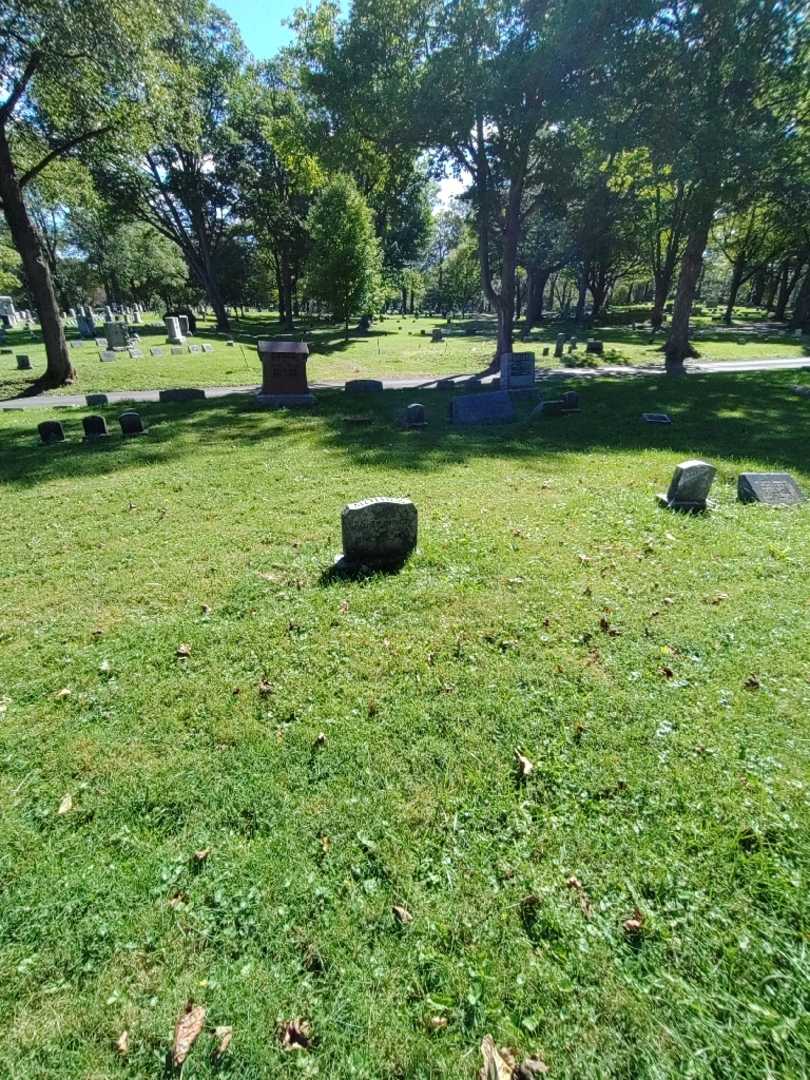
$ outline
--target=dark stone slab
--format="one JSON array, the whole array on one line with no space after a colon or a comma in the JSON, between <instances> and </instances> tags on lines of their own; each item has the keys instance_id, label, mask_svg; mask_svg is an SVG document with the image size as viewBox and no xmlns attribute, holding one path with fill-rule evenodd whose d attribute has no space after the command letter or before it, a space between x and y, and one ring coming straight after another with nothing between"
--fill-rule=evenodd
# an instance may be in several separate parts
<instances>
[{"instance_id":1,"label":"dark stone slab","mask_svg":"<svg viewBox=\"0 0 810 1080\"><path fill-rule=\"evenodd\" d=\"M31 370L32 367L30 357L26 354L17 354L16 358L18 370Z\"/></svg>"},{"instance_id":2,"label":"dark stone slab","mask_svg":"<svg viewBox=\"0 0 810 1080\"><path fill-rule=\"evenodd\" d=\"M514 420L515 416L514 406L507 391L487 392L460 396L450 399L450 419L453 424L479 424L508 422Z\"/></svg>"},{"instance_id":3,"label":"dark stone slab","mask_svg":"<svg viewBox=\"0 0 810 1080\"><path fill-rule=\"evenodd\" d=\"M586 353L599 355L603 355L604 351L604 344L601 340L589 339L586 343Z\"/></svg>"},{"instance_id":4,"label":"dark stone slab","mask_svg":"<svg viewBox=\"0 0 810 1080\"><path fill-rule=\"evenodd\" d=\"M60 422L51 420L42 422L38 426L38 430L42 443L46 445L51 445L65 440L64 429Z\"/></svg>"},{"instance_id":5,"label":"dark stone slab","mask_svg":"<svg viewBox=\"0 0 810 1080\"><path fill-rule=\"evenodd\" d=\"M164 402L179 402L192 400L205 399L206 395L204 389L200 388L174 388L159 391L159 401Z\"/></svg>"},{"instance_id":6,"label":"dark stone slab","mask_svg":"<svg viewBox=\"0 0 810 1080\"><path fill-rule=\"evenodd\" d=\"M411 403L406 410L402 422L404 427L410 429L425 427L427 423L425 409L423 405L419 403Z\"/></svg>"},{"instance_id":7,"label":"dark stone slab","mask_svg":"<svg viewBox=\"0 0 810 1080\"><path fill-rule=\"evenodd\" d=\"M102 393L98 393L96 394L92 394L86 395L85 400L88 407L95 407L107 405L109 402L107 395Z\"/></svg>"},{"instance_id":8,"label":"dark stone slab","mask_svg":"<svg viewBox=\"0 0 810 1080\"><path fill-rule=\"evenodd\" d=\"M93 441L110 437L105 418L99 415L92 415L84 418L82 421L85 434L85 441Z\"/></svg>"},{"instance_id":9,"label":"dark stone slab","mask_svg":"<svg viewBox=\"0 0 810 1080\"><path fill-rule=\"evenodd\" d=\"M145 433L145 429L140 414L133 410L128 410L119 415L119 422L121 427L122 435L126 437L138 436Z\"/></svg>"},{"instance_id":10,"label":"dark stone slab","mask_svg":"<svg viewBox=\"0 0 810 1080\"><path fill-rule=\"evenodd\" d=\"M805 501L805 497L795 480L787 473L741 473L738 478L738 499L744 503L756 502L774 506L798 505Z\"/></svg>"},{"instance_id":11,"label":"dark stone slab","mask_svg":"<svg viewBox=\"0 0 810 1080\"><path fill-rule=\"evenodd\" d=\"M579 411L579 394L575 391L567 391L562 394L560 399L563 403L563 407L566 412L574 412Z\"/></svg>"},{"instance_id":12,"label":"dark stone slab","mask_svg":"<svg viewBox=\"0 0 810 1080\"><path fill-rule=\"evenodd\" d=\"M667 414L657 413L643 413L641 417L645 422L655 424L672 424L672 419Z\"/></svg>"},{"instance_id":13,"label":"dark stone slab","mask_svg":"<svg viewBox=\"0 0 810 1080\"><path fill-rule=\"evenodd\" d=\"M346 382L345 387L345 392L349 394L375 393L383 391L383 385L382 381L373 379L357 379Z\"/></svg>"},{"instance_id":14,"label":"dark stone slab","mask_svg":"<svg viewBox=\"0 0 810 1080\"><path fill-rule=\"evenodd\" d=\"M395 568L403 564L415 547L417 540L418 517L415 505L408 499L374 498L347 505L342 511L341 522L343 553L338 564L344 570L366 566L373 569Z\"/></svg>"},{"instance_id":15,"label":"dark stone slab","mask_svg":"<svg viewBox=\"0 0 810 1080\"><path fill-rule=\"evenodd\" d=\"M657 496L660 503L668 509L692 513L698 513L706 510L709 493L716 474L716 468L705 461L693 459L681 463L676 467L667 494Z\"/></svg>"}]
</instances>

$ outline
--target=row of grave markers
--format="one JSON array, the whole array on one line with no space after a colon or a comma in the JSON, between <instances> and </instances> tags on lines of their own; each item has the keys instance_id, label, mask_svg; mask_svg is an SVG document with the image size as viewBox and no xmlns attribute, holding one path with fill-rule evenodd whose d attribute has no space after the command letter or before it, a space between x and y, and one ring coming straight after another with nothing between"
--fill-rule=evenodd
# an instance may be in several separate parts
<instances>
[{"instance_id":1,"label":"row of grave markers","mask_svg":"<svg viewBox=\"0 0 810 1080\"><path fill-rule=\"evenodd\" d=\"M82 418L84 432L84 441L89 443L109 438L110 434L105 418L99 415L92 415ZM38 425L38 431L42 443L48 446L67 441L62 423L54 420L44 421ZM146 433L140 414L133 410L128 410L120 414L119 421L123 437L131 437L141 435Z\"/></svg>"}]
</instances>

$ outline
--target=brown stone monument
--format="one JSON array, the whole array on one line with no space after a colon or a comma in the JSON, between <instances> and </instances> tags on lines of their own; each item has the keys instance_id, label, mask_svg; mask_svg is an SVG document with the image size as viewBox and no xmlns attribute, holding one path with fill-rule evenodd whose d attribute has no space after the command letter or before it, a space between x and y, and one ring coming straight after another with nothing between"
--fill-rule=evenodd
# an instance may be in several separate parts
<instances>
[{"instance_id":1,"label":"brown stone monument","mask_svg":"<svg viewBox=\"0 0 810 1080\"><path fill-rule=\"evenodd\" d=\"M258 340L257 347L263 368L263 379L262 390L257 396L257 401L260 405L269 407L310 406L315 404L315 398L309 389L307 379L306 366L309 349L306 342Z\"/></svg>"}]
</instances>

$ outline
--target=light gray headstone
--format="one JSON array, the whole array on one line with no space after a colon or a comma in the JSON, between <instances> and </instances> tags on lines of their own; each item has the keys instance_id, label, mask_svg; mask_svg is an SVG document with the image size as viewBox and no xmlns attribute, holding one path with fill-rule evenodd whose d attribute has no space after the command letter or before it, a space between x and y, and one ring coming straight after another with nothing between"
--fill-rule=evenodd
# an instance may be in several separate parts
<instances>
[{"instance_id":1,"label":"light gray headstone","mask_svg":"<svg viewBox=\"0 0 810 1080\"><path fill-rule=\"evenodd\" d=\"M659 497L662 504L673 510L700 511L706 509L708 496L716 473L715 467L701 460L693 459L680 463L675 470L667 494Z\"/></svg>"},{"instance_id":2,"label":"light gray headstone","mask_svg":"<svg viewBox=\"0 0 810 1080\"><path fill-rule=\"evenodd\" d=\"M181 332L179 320L175 317L167 317L165 320L167 334L170 344L179 345L183 343L184 338Z\"/></svg>"},{"instance_id":3,"label":"light gray headstone","mask_svg":"<svg viewBox=\"0 0 810 1080\"><path fill-rule=\"evenodd\" d=\"M520 353L506 353L501 356L500 367L500 384L503 389L513 389L533 387L535 382L535 354L531 352L522 352Z\"/></svg>"},{"instance_id":4,"label":"light gray headstone","mask_svg":"<svg viewBox=\"0 0 810 1080\"><path fill-rule=\"evenodd\" d=\"M150 348L150 352L151 356L156 357L160 357L166 354L165 348L161 346L154 346Z\"/></svg>"},{"instance_id":5,"label":"light gray headstone","mask_svg":"<svg viewBox=\"0 0 810 1080\"><path fill-rule=\"evenodd\" d=\"M100 360L103 362L110 362L115 360L117 355L114 351L108 350L104 350L100 355Z\"/></svg>"}]
</instances>

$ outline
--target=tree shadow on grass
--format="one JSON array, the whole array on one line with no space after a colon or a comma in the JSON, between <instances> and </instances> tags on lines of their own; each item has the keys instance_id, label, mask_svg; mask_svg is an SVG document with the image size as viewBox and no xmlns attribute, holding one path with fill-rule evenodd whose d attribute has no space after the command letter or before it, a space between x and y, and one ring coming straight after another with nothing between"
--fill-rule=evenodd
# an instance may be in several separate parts
<instances>
[{"instance_id":1,"label":"tree shadow on grass","mask_svg":"<svg viewBox=\"0 0 810 1080\"><path fill-rule=\"evenodd\" d=\"M352 397L338 390L319 392L315 409L270 411L257 408L252 398L230 397L173 404L143 403L135 406L149 431L144 437L122 439L117 420L123 406L8 414L15 419L0 427L0 484L22 489L55 480L111 475L119 470L182 462L211 448L266 445L269 454L278 439L288 448L299 442L303 454L323 449L344 455L348 463L384 473L394 470L427 473L480 458L495 457L545 468L552 459L602 452L641 453L661 451L676 461L696 457L810 474L806 449L810 441L810 400L790 393L797 374L775 372L708 376L570 379L566 382L581 393L581 412L564 417L531 416L538 390L515 395L517 418L512 424L455 427L448 422L448 405L454 392L421 388ZM101 444L83 444L81 418L93 412L104 414L113 435ZM39 443L37 423L55 416L62 421L70 441L47 448ZM427 409L428 427L416 430L402 429L398 421L407 404L419 400ZM643 412L669 412L673 425L651 425L640 420ZM538 388L547 397L559 396L561 384ZM361 411L370 418L363 425L347 422Z\"/></svg>"}]
</instances>

